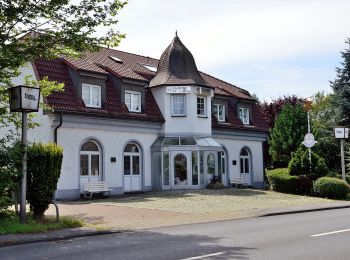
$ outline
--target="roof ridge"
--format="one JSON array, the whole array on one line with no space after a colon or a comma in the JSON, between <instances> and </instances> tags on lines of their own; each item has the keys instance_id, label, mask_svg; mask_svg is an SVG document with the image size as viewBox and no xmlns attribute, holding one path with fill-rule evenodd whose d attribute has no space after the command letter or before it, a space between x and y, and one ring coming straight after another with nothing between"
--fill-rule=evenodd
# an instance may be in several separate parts
<instances>
[{"instance_id":1,"label":"roof ridge","mask_svg":"<svg viewBox=\"0 0 350 260\"><path fill-rule=\"evenodd\" d=\"M227 84L236 88L242 92L242 93L247 94L247 92L250 96L250 92L235 85L223 80L209 74L201 71L199 71L199 72L204 74L210 77L215 78L215 79Z\"/></svg>"},{"instance_id":2,"label":"roof ridge","mask_svg":"<svg viewBox=\"0 0 350 260\"><path fill-rule=\"evenodd\" d=\"M158 62L159 62L159 59L154 58L149 56L142 55L130 52L124 51L117 49L104 47L100 47L107 50L110 50L117 51L121 52L137 56L147 58L152 59Z\"/></svg>"}]
</instances>

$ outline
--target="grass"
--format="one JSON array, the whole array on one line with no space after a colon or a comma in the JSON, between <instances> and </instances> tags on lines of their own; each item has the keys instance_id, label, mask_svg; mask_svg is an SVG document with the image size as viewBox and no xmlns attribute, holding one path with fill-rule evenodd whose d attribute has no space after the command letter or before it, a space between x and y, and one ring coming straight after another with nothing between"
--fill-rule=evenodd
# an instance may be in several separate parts
<instances>
[{"instance_id":1,"label":"grass","mask_svg":"<svg viewBox=\"0 0 350 260\"><path fill-rule=\"evenodd\" d=\"M24 234L33 233L46 232L51 230L55 230L59 229L81 227L84 223L80 220L75 218L69 217L60 217L60 221L56 222L56 217L45 217L41 220L34 220L30 214L27 215L27 219L25 224L21 224L17 215L12 211L8 211L0 214L0 235L9 234Z\"/></svg>"}]
</instances>

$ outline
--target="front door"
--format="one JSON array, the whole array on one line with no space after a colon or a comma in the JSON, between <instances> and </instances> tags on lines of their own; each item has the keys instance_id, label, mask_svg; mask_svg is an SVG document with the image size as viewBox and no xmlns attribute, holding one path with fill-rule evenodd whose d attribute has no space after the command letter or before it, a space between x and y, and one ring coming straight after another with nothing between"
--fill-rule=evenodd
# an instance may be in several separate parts
<instances>
[{"instance_id":1,"label":"front door","mask_svg":"<svg viewBox=\"0 0 350 260\"><path fill-rule=\"evenodd\" d=\"M129 148L129 150L124 152L124 192L141 191L142 189L142 181L141 177L142 175L139 149L135 146L136 148L133 149Z\"/></svg>"},{"instance_id":2,"label":"front door","mask_svg":"<svg viewBox=\"0 0 350 260\"><path fill-rule=\"evenodd\" d=\"M171 188L174 189L183 189L187 188L192 185L191 168L192 170L191 157L191 152L186 151L182 151L180 152L172 152L171 155Z\"/></svg>"},{"instance_id":3,"label":"front door","mask_svg":"<svg viewBox=\"0 0 350 260\"><path fill-rule=\"evenodd\" d=\"M218 171L217 156L217 152L211 151L206 151L204 154L204 160L205 168L204 166L205 172L205 179L206 183L205 184L211 183L211 180L215 177L213 176L218 176Z\"/></svg>"}]
</instances>

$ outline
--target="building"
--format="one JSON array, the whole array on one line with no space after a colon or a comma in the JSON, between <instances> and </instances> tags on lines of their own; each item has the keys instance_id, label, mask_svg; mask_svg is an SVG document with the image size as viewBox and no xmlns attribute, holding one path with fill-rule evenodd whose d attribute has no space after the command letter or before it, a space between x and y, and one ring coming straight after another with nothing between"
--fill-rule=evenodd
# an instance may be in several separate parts
<instances>
[{"instance_id":1,"label":"building","mask_svg":"<svg viewBox=\"0 0 350 260\"><path fill-rule=\"evenodd\" d=\"M39 142L56 142L64 148L64 156L62 170L56 193L56 199L72 199L80 196L85 182L103 180L112 190L112 194L121 194L125 192L176 189L196 189L205 188L214 175L219 176L224 185L229 186L229 178L243 176L250 185L257 188L264 188L263 143L266 139L268 129L265 120L251 95L247 91L197 70L193 56L176 35L171 43L161 55L160 60L107 48L103 48L96 53L89 54L80 59L62 58L51 60L38 60L25 69L22 78L15 79L19 85L24 75L32 75L39 80L45 77L65 84L65 91L52 94L44 100L54 111L40 111L37 120L40 125L29 133L29 140Z\"/></svg>"}]
</instances>

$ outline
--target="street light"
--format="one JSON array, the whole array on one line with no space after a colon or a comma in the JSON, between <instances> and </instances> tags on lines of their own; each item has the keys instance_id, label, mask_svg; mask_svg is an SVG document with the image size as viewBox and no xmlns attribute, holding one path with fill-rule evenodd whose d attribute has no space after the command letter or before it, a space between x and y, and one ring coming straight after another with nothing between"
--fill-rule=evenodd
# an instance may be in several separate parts
<instances>
[{"instance_id":1,"label":"street light","mask_svg":"<svg viewBox=\"0 0 350 260\"><path fill-rule=\"evenodd\" d=\"M23 148L22 163L21 189L20 192L20 221L22 224L25 223L26 217L26 194L27 172L27 112L37 112L39 108L40 90L41 89L37 88L20 85L15 87L9 88L10 100L10 112L22 112L22 144Z\"/></svg>"}]
</instances>

